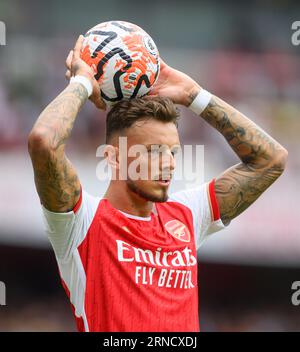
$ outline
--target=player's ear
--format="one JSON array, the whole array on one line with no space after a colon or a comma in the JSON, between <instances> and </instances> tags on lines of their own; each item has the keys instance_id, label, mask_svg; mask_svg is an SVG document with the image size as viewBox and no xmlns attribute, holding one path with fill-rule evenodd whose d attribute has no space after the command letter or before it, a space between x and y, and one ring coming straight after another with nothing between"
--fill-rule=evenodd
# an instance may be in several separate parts
<instances>
[{"instance_id":1,"label":"player's ear","mask_svg":"<svg viewBox=\"0 0 300 352\"><path fill-rule=\"evenodd\" d=\"M104 157L105 157L108 164L111 168L111 180L116 180L118 179L119 171L119 155L118 148L112 145L106 145L104 149Z\"/></svg>"},{"instance_id":2,"label":"player's ear","mask_svg":"<svg viewBox=\"0 0 300 352\"><path fill-rule=\"evenodd\" d=\"M106 145L104 151L104 156L106 159L109 165L114 169L119 169L119 148L112 145Z\"/></svg>"}]
</instances>

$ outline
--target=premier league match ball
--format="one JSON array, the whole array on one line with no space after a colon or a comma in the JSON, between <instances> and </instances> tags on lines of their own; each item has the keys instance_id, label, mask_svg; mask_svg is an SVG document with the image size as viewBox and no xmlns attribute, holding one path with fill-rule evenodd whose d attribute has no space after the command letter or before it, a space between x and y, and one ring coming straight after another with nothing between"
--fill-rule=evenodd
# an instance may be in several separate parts
<instances>
[{"instance_id":1,"label":"premier league match ball","mask_svg":"<svg viewBox=\"0 0 300 352\"><path fill-rule=\"evenodd\" d=\"M102 97L107 105L111 106L117 102L124 99L129 99L146 95L157 79L159 74L160 65L159 52L152 38L142 29L136 25L122 21L109 21L97 25L89 30L85 35L81 57L94 70L95 78L99 83Z\"/></svg>"}]
</instances>

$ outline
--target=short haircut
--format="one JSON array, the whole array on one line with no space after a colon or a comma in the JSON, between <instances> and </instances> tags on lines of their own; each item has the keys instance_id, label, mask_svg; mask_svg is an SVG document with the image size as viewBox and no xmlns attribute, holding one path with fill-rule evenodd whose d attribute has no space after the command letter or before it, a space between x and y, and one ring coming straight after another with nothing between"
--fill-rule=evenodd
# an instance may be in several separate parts
<instances>
[{"instance_id":1,"label":"short haircut","mask_svg":"<svg viewBox=\"0 0 300 352\"><path fill-rule=\"evenodd\" d=\"M114 105L107 115L106 120L106 143L108 144L114 134L122 134L127 129L131 127L135 122L139 121L152 119L167 123L171 122L177 126L179 115L179 111L174 104L169 98L145 96L147 97L137 98L129 100L123 100Z\"/></svg>"}]
</instances>

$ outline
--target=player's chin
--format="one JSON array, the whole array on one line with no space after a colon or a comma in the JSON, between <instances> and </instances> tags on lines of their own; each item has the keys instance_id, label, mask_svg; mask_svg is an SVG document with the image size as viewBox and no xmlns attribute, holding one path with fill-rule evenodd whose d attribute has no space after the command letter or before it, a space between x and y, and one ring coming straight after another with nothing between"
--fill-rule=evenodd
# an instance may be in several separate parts
<instances>
[{"instance_id":1,"label":"player's chin","mask_svg":"<svg viewBox=\"0 0 300 352\"><path fill-rule=\"evenodd\" d=\"M159 181L147 180L140 180L136 181L128 180L127 183L128 188L133 192L137 194L145 199L149 201L156 202L166 202L168 198L168 191L169 185L165 182L163 183Z\"/></svg>"},{"instance_id":2,"label":"player's chin","mask_svg":"<svg viewBox=\"0 0 300 352\"><path fill-rule=\"evenodd\" d=\"M159 203L166 202L168 198L168 192L166 191L161 191L155 190L157 191L148 192L150 191L144 193L146 199L153 202Z\"/></svg>"},{"instance_id":3,"label":"player's chin","mask_svg":"<svg viewBox=\"0 0 300 352\"><path fill-rule=\"evenodd\" d=\"M169 182L157 181L149 181L151 182L151 186L147 187L149 193L151 193L153 200L154 198L156 202L163 202L167 201L168 197Z\"/></svg>"}]
</instances>

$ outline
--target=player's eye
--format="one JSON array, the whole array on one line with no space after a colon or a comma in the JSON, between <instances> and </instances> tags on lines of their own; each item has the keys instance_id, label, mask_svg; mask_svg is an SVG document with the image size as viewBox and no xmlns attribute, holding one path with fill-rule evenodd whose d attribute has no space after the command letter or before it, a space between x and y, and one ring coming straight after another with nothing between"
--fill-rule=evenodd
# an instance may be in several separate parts
<instances>
[{"instance_id":1,"label":"player's eye","mask_svg":"<svg viewBox=\"0 0 300 352\"><path fill-rule=\"evenodd\" d=\"M148 153L152 155L158 154L159 153L159 149L148 149Z\"/></svg>"},{"instance_id":2,"label":"player's eye","mask_svg":"<svg viewBox=\"0 0 300 352\"><path fill-rule=\"evenodd\" d=\"M172 148L171 153L173 157L177 154L179 153L180 149L180 147L175 147L177 148Z\"/></svg>"},{"instance_id":3,"label":"player's eye","mask_svg":"<svg viewBox=\"0 0 300 352\"><path fill-rule=\"evenodd\" d=\"M153 145L148 149L148 153L154 155L156 155L160 153L161 151L162 153L162 151L159 145L155 146L157 145Z\"/></svg>"}]
</instances>

